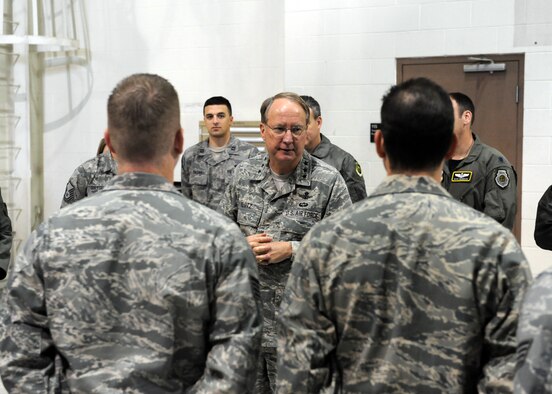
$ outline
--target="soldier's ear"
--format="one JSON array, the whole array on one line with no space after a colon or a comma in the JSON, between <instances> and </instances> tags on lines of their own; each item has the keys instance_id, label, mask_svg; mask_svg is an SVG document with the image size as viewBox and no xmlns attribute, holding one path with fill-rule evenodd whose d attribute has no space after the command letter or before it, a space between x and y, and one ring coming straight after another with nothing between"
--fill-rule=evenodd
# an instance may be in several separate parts
<instances>
[{"instance_id":1,"label":"soldier's ear","mask_svg":"<svg viewBox=\"0 0 552 394\"><path fill-rule=\"evenodd\" d=\"M115 154L117 153L115 149L113 147L110 137L109 129L106 129L104 132L104 137L106 144L108 147L110 151L110 152Z\"/></svg>"},{"instance_id":2,"label":"soldier's ear","mask_svg":"<svg viewBox=\"0 0 552 394\"><path fill-rule=\"evenodd\" d=\"M375 133L374 138L376 146L376 151L379 157L383 159L387 156L385 149L385 147L384 138L382 132L378 128Z\"/></svg>"},{"instance_id":3,"label":"soldier's ear","mask_svg":"<svg viewBox=\"0 0 552 394\"><path fill-rule=\"evenodd\" d=\"M265 140L265 127L263 123L260 123L260 133L263 140L264 142Z\"/></svg>"},{"instance_id":4,"label":"soldier's ear","mask_svg":"<svg viewBox=\"0 0 552 394\"><path fill-rule=\"evenodd\" d=\"M180 128L176 133L174 139L174 150L177 155L178 156L183 153L184 141L184 139L183 128Z\"/></svg>"},{"instance_id":5,"label":"soldier's ear","mask_svg":"<svg viewBox=\"0 0 552 394\"><path fill-rule=\"evenodd\" d=\"M471 111L467 110L462 114L462 116L464 124L471 125L472 121L472 119L473 115Z\"/></svg>"}]
</instances>

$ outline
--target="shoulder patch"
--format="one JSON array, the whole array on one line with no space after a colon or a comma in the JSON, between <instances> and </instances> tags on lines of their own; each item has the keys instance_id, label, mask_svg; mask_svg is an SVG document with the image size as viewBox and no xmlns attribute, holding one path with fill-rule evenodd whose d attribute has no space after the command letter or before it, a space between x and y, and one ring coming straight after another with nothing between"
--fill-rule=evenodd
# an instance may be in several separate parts
<instances>
[{"instance_id":1,"label":"shoulder patch","mask_svg":"<svg viewBox=\"0 0 552 394\"><path fill-rule=\"evenodd\" d=\"M362 170L360 164L357 162L355 162L355 170L358 176L361 177L363 176Z\"/></svg>"},{"instance_id":2,"label":"shoulder patch","mask_svg":"<svg viewBox=\"0 0 552 394\"><path fill-rule=\"evenodd\" d=\"M75 190L72 184L68 184L67 187L66 191L64 194L64 200L69 203L75 200Z\"/></svg>"},{"instance_id":3,"label":"shoulder patch","mask_svg":"<svg viewBox=\"0 0 552 394\"><path fill-rule=\"evenodd\" d=\"M451 175L451 182L471 182L472 178L472 171L453 171Z\"/></svg>"},{"instance_id":4,"label":"shoulder patch","mask_svg":"<svg viewBox=\"0 0 552 394\"><path fill-rule=\"evenodd\" d=\"M495 181L498 186L503 189L507 187L510 183L510 179L506 170L502 169L499 169L496 174Z\"/></svg>"}]
</instances>

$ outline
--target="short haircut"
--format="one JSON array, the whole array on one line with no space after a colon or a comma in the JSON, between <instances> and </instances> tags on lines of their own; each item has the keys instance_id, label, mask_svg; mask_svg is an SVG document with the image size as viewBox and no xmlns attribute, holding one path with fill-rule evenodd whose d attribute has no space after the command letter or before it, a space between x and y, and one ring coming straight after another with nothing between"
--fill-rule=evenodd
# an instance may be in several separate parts
<instances>
[{"instance_id":1,"label":"short haircut","mask_svg":"<svg viewBox=\"0 0 552 394\"><path fill-rule=\"evenodd\" d=\"M300 105L305 113L306 117L306 123L308 126L310 115L310 111L308 106L303 100L300 96L295 93L289 92L282 92L266 99L262 104L260 109L261 117L261 122L267 124L267 116L271 106L275 100L280 99L287 99Z\"/></svg>"},{"instance_id":2,"label":"short haircut","mask_svg":"<svg viewBox=\"0 0 552 394\"><path fill-rule=\"evenodd\" d=\"M207 106L214 105L224 105L228 108L229 114L230 115L232 115L232 108L230 103L229 100L224 97L220 96L215 96L206 100L203 107L203 114L205 114L205 109Z\"/></svg>"},{"instance_id":3,"label":"short haircut","mask_svg":"<svg viewBox=\"0 0 552 394\"><path fill-rule=\"evenodd\" d=\"M177 93L173 86L165 79L157 75L149 74L134 74L124 79L115 87L108 100L108 125L110 138L118 157L129 162L140 163L154 161L169 152L174 141L174 136L180 127L180 116L179 101Z\"/></svg>"},{"instance_id":4,"label":"short haircut","mask_svg":"<svg viewBox=\"0 0 552 394\"><path fill-rule=\"evenodd\" d=\"M465 111L470 111L472 114L471 123L469 124L473 125L475 118L475 107L472 100L466 95L460 92L453 92L448 95L457 103L459 114L455 114L460 118Z\"/></svg>"},{"instance_id":5,"label":"short haircut","mask_svg":"<svg viewBox=\"0 0 552 394\"><path fill-rule=\"evenodd\" d=\"M97 155L98 155L102 154L106 146L106 143L104 138L102 137L99 143L97 150Z\"/></svg>"},{"instance_id":6,"label":"short haircut","mask_svg":"<svg viewBox=\"0 0 552 394\"><path fill-rule=\"evenodd\" d=\"M392 169L400 171L409 170L433 170L440 165L449 149L453 138L454 115L451 101L446 91L431 80L424 78L417 78L408 80L391 88L383 98L383 103L381 109L381 131L383 135L385 149Z\"/></svg>"},{"instance_id":7,"label":"short haircut","mask_svg":"<svg viewBox=\"0 0 552 394\"><path fill-rule=\"evenodd\" d=\"M313 113L313 118L316 119L321 116L321 111L320 104L311 96L303 95L299 96L301 97L312 111Z\"/></svg>"}]
</instances>

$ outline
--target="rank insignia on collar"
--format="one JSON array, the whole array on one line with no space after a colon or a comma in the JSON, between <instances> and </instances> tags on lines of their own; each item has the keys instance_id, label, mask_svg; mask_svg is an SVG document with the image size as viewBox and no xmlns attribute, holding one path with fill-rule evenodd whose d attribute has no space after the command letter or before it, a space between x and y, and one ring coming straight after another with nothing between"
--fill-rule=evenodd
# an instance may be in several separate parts
<instances>
[{"instance_id":1,"label":"rank insignia on collar","mask_svg":"<svg viewBox=\"0 0 552 394\"><path fill-rule=\"evenodd\" d=\"M454 171L451 176L451 182L471 182L472 178L472 171Z\"/></svg>"},{"instance_id":2,"label":"rank insignia on collar","mask_svg":"<svg viewBox=\"0 0 552 394\"><path fill-rule=\"evenodd\" d=\"M507 187L509 184L510 180L507 171L503 169L499 169L496 174L495 181L498 186L503 189Z\"/></svg>"}]
</instances>

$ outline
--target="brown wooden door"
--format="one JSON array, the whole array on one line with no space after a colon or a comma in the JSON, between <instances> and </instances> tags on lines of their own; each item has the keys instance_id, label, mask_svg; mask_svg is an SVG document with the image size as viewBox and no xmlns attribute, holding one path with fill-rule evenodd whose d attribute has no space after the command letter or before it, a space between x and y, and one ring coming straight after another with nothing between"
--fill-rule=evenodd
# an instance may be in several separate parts
<instances>
[{"instance_id":1,"label":"brown wooden door","mask_svg":"<svg viewBox=\"0 0 552 394\"><path fill-rule=\"evenodd\" d=\"M521 194L522 176L523 106L522 102L524 61L524 55L513 54L511 55L477 55L478 58L490 58L496 63L503 63L507 66L505 71L468 73L464 72L464 65L477 63L465 56L421 58L409 58L397 59L397 81L401 82L414 77L426 77L436 82L449 92L457 91L467 94L475 103L475 120L473 129L483 142L501 151L513 165L517 173L517 194L518 198L516 220L513 231L519 242L521 229Z\"/></svg>"}]
</instances>

